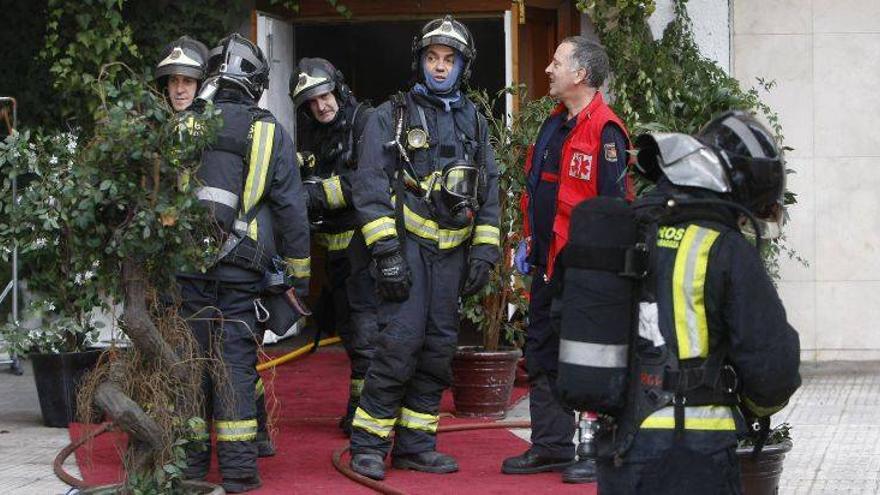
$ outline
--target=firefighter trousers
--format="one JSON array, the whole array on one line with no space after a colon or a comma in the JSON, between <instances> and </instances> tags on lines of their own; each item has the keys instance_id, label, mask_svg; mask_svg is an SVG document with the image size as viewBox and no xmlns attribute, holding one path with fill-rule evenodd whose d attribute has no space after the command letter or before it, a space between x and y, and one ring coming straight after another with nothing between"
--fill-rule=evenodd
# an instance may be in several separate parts
<instances>
[{"instance_id":1,"label":"firefighter trousers","mask_svg":"<svg viewBox=\"0 0 880 495\"><path fill-rule=\"evenodd\" d=\"M575 448L573 439L576 428L575 412L566 408L559 402L556 390L556 381L558 369L559 334L552 328L550 310L553 293L553 289L544 279L544 267L535 267L530 292L529 319L526 338L526 361L529 374L532 451L541 456L556 458L575 458Z\"/></svg>"},{"instance_id":2,"label":"firefighter trousers","mask_svg":"<svg viewBox=\"0 0 880 495\"><path fill-rule=\"evenodd\" d=\"M393 455L407 455L435 450L440 401L443 390L452 384L451 362L457 346L459 322L459 295L465 263L465 251L461 248L446 252L438 252L410 238L403 244L403 252L411 271L412 285L408 299L402 303L380 302L378 314L380 331L376 339L375 353L366 376L363 392L354 418L350 449L353 454L373 453L385 456L390 451L394 432Z\"/></svg>"},{"instance_id":3,"label":"firefighter trousers","mask_svg":"<svg viewBox=\"0 0 880 495\"><path fill-rule=\"evenodd\" d=\"M256 319L253 303L258 294L259 283L237 283L187 278L179 280L182 300L182 313L195 337L203 356L222 360L222 372L213 374L209 368L216 365L209 362L203 374L204 418L209 426L212 420L217 442L217 451L220 470L224 478L246 478L257 474L257 447L255 442L257 431L255 396L257 353ZM191 478L203 478L210 466L211 444L207 427L200 439L203 443L203 449L188 449L186 477Z\"/></svg>"},{"instance_id":4,"label":"firefighter trousers","mask_svg":"<svg viewBox=\"0 0 880 495\"><path fill-rule=\"evenodd\" d=\"M339 333L351 363L350 390L347 417L352 417L358 404L363 389L364 379L374 354L374 344L378 329L377 313L378 305L374 279L369 269L370 257L361 235L356 232L346 252L346 260L338 262L341 267L344 263L346 274L344 281L344 295L347 303L348 323L344 328L340 326Z\"/></svg>"}]
</instances>

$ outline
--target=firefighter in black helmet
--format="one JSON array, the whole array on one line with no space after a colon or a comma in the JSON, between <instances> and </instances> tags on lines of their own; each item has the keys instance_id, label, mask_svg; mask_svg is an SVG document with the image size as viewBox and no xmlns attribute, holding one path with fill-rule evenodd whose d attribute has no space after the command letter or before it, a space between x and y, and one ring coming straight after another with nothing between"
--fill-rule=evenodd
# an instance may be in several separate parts
<instances>
[{"instance_id":1,"label":"firefighter in black helmet","mask_svg":"<svg viewBox=\"0 0 880 495\"><path fill-rule=\"evenodd\" d=\"M203 43L188 36L182 36L165 47L156 68L155 79L165 94L174 112L179 114L191 108L197 93L207 75L208 49ZM265 393L263 381L258 376L255 388L258 426L257 442L259 457L267 457L275 454L274 446L269 436L267 414L265 404ZM187 175L183 180L187 184L189 179Z\"/></svg>"},{"instance_id":2,"label":"firefighter in black helmet","mask_svg":"<svg viewBox=\"0 0 880 495\"><path fill-rule=\"evenodd\" d=\"M221 357L226 375L216 382L206 377L206 408L213 421L223 488L231 494L257 489L261 484L256 465L258 427L256 417L255 394L258 335L255 303L262 294L284 292L293 286L299 295L307 294L309 273L309 228L299 171L295 161L292 140L271 114L255 105L268 82L269 66L260 49L237 33L223 39L210 53L207 76L197 99L211 100L220 111L223 123L210 150L205 151L194 182L196 195L211 212L220 231L222 246L216 263L205 273L181 274L179 280L184 314L204 354ZM210 439L207 428L201 435L205 450L188 452L185 477L204 478L210 464Z\"/></svg>"},{"instance_id":3,"label":"firefighter in black helmet","mask_svg":"<svg viewBox=\"0 0 880 495\"><path fill-rule=\"evenodd\" d=\"M749 114L732 110L712 120L696 136L662 133L639 136L638 170L658 186L632 205L645 229L652 253L639 311L640 322L632 373L636 390L614 427L600 428L598 473L599 493L668 493L737 494L742 492L736 453L737 435L753 424L762 426L753 431L767 431L770 415L782 409L800 384L798 334L789 324L782 304L757 250L742 232L764 238L778 234L785 183L784 161L771 133Z\"/></svg>"},{"instance_id":4,"label":"firefighter in black helmet","mask_svg":"<svg viewBox=\"0 0 880 495\"><path fill-rule=\"evenodd\" d=\"M351 442L352 469L375 480L384 478L384 457L391 451L393 467L445 474L459 469L453 457L435 451L441 393L451 382L451 360L457 346L459 296L473 294L484 287L499 256L498 172L489 139L487 122L461 88L469 76L476 52L471 34L462 23L448 16L428 22L414 40L412 68L418 82L408 91L392 96L368 121L359 152L358 167L353 176L353 200L362 225L361 231L375 264L376 287L381 299L376 347L353 423Z\"/></svg>"},{"instance_id":5,"label":"firefighter in black helmet","mask_svg":"<svg viewBox=\"0 0 880 495\"><path fill-rule=\"evenodd\" d=\"M351 431L351 423L363 386L364 378L373 353L373 341L377 332L375 285L369 270L369 259L351 198L351 176L357 165L357 148L366 123L373 110L368 103L358 102L344 81L343 74L328 61L320 58L302 58L290 82L290 94L297 111L298 147L306 158L301 169L308 198L309 215L312 219L316 241L328 251L326 268L329 280L335 328L342 340L351 363L350 393L346 412L339 425L348 436Z\"/></svg>"},{"instance_id":6,"label":"firefighter in black helmet","mask_svg":"<svg viewBox=\"0 0 880 495\"><path fill-rule=\"evenodd\" d=\"M155 79L164 92L175 112L182 112L191 106L201 84L205 80L208 58L208 49L203 43L188 36L182 36L165 47L162 53L160 62L156 65Z\"/></svg>"}]
</instances>

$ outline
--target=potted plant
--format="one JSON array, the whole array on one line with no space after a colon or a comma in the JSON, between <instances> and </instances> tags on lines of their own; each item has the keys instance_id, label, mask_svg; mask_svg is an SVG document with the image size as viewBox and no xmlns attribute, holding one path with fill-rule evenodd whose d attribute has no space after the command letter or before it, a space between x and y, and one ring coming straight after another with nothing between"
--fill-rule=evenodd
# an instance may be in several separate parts
<instances>
[{"instance_id":1,"label":"potted plant","mask_svg":"<svg viewBox=\"0 0 880 495\"><path fill-rule=\"evenodd\" d=\"M52 427L65 427L76 418L76 395L81 378L96 365L100 352L88 347L96 340L99 323L93 323L89 314L99 298L93 284L94 272L91 268L77 271L78 266L69 249L68 234L59 220L60 215L58 198L65 186L65 176L72 166L72 157L76 147L76 138L70 133L43 139L14 131L0 145L0 169L4 178L0 193L0 214L10 221L0 223L0 245L5 247L18 246L27 288L28 303L23 313L24 323L10 320L0 326L0 334L10 353L31 358L44 425ZM13 209L11 190L12 177L17 177L19 182L19 200ZM9 249L4 249L0 255L8 262ZM47 271L36 267L53 267Z\"/></svg>"},{"instance_id":2,"label":"potted plant","mask_svg":"<svg viewBox=\"0 0 880 495\"><path fill-rule=\"evenodd\" d=\"M107 304L122 304L121 328L132 341L128 352L111 354L80 382L77 403L81 418L101 413L129 436L122 460L127 479L111 490L118 493L180 493L187 490L181 474L182 452L193 432L188 424L202 412L202 370L219 368L213 360L199 359L198 344L174 307L175 273L204 271L217 254L220 241L216 227L192 190L199 185L192 178L202 150L211 143L221 120L211 105L184 124L150 84L150 75L130 69L124 62L140 67L153 64L142 60L119 2L98 2L81 7L74 18L61 0L50 0L44 52L59 100L70 103L68 122L73 122L76 136L66 133L16 134L6 141L0 155L4 190L11 174L28 174L33 178L17 204L0 203L0 247L16 242L29 269L25 275L38 303L33 307L46 313L45 323L32 332L22 332L15 321L4 327L19 352L37 349L41 343L53 343L42 350L58 351L84 345L95 327L89 314Z\"/></svg>"},{"instance_id":3,"label":"potted plant","mask_svg":"<svg viewBox=\"0 0 880 495\"><path fill-rule=\"evenodd\" d=\"M512 255L521 238L522 220L519 203L525 180L523 164L528 146L533 142L541 123L549 113L552 103L548 98L526 102L525 85L503 89L492 99L484 92L475 92L470 96L487 117L490 137L499 171L500 234L502 259L496 266L489 283L482 291L464 300L462 310L463 325L475 326L482 335L482 346L459 347L453 360L453 396L457 414L467 416L503 417L507 410L525 331L526 298L528 279L515 270L512 263ZM520 111L506 119L494 116L493 111L508 93L520 99Z\"/></svg>"},{"instance_id":4,"label":"potted plant","mask_svg":"<svg viewBox=\"0 0 880 495\"><path fill-rule=\"evenodd\" d=\"M754 456L754 442L751 437L746 437L739 441L737 450L740 466L743 491L744 495L777 495L785 457L793 446L790 433L791 428L788 423L783 423L772 430L758 457Z\"/></svg>"}]
</instances>

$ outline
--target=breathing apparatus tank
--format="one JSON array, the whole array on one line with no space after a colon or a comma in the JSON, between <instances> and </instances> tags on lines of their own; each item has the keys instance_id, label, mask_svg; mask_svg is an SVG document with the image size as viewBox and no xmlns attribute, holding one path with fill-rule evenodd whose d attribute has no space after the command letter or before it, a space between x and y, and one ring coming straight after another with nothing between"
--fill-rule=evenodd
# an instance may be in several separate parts
<instances>
[{"instance_id":1,"label":"breathing apparatus tank","mask_svg":"<svg viewBox=\"0 0 880 495\"><path fill-rule=\"evenodd\" d=\"M625 404L631 344L638 319L639 279L644 277L647 265L647 252L640 240L640 230L633 210L624 199L600 196L583 202L574 208L571 218L569 240L563 251L561 269L557 273L563 288L555 303L560 327L559 367L557 384L561 402L574 410L613 414L619 412Z\"/></svg>"}]
</instances>

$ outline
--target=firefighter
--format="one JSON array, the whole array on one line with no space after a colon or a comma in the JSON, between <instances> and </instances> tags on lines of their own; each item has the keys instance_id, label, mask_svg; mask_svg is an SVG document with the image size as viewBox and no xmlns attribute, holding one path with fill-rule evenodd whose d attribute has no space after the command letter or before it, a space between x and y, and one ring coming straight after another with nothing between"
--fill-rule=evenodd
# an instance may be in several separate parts
<instances>
[{"instance_id":1,"label":"firefighter","mask_svg":"<svg viewBox=\"0 0 880 495\"><path fill-rule=\"evenodd\" d=\"M520 243L515 258L518 270L532 275L525 354L529 374L531 430L532 446L523 454L503 460L502 472L508 474L526 474L563 470L562 481L575 483L595 481L595 459L584 458L575 464L575 447L572 441L576 427L574 412L560 404L555 387L558 372L559 334L551 328L550 309L553 292L550 282L558 255L567 242L571 212L578 203L599 195L632 199L632 190L627 178L627 153L629 142L625 126L604 101L600 88L609 73L609 61L604 47L581 36L574 36L562 40L546 70L550 80L550 95L560 103L544 123L526 161L527 189L522 201L526 239Z\"/></svg>"},{"instance_id":2,"label":"firefighter","mask_svg":"<svg viewBox=\"0 0 880 495\"><path fill-rule=\"evenodd\" d=\"M161 61L156 66L155 79L165 94L175 113L180 113L190 109L197 93L206 76L208 57L208 49L203 43L188 36L182 36L164 48ZM275 450L268 431L268 421L265 403L265 391L263 382L258 375L255 387L258 425L257 445L259 457L274 456Z\"/></svg>"},{"instance_id":3,"label":"firefighter","mask_svg":"<svg viewBox=\"0 0 880 495\"><path fill-rule=\"evenodd\" d=\"M208 56L208 49L203 43L188 36L182 36L165 47L162 53L161 60L156 66L155 79L164 93L175 112L181 112L188 109L192 104L201 84L204 80Z\"/></svg>"},{"instance_id":4,"label":"firefighter","mask_svg":"<svg viewBox=\"0 0 880 495\"><path fill-rule=\"evenodd\" d=\"M221 358L225 370L220 379L205 378L207 419L213 419L223 488L231 494L257 489L261 484L257 469L257 429L255 394L258 336L256 330L255 302L261 294L283 292L293 286L299 295L307 294L309 271L309 228L299 171L295 161L292 140L269 112L258 107L256 103L268 83L269 66L260 49L237 33L223 39L209 54L208 76L197 99L213 100L224 122L210 150L204 152L194 182L196 195L211 212L220 232L222 244L216 264L206 272L180 275L179 280L184 314L204 354ZM204 478L210 463L210 442L207 429L203 432L204 450L189 450L185 475L189 478Z\"/></svg>"},{"instance_id":5,"label":"firefighter","mask_svg":"<svg viewBox=\"0 0 880 495\"><path fill-rule=\"evenodd\" d=\"M784 160L772 134L750 114L731 110L710 121L695 137L679 134L649 134L638 138L638 169L657 184L657 188L634 203L636 218L646 227L646 238L652 252L639 311L639 328L632 374L630 400L613 428L600 430L598 475L599 493L671 493L742 494L736 450L738 429L753 424L761 426L752 431L768 433L770 415L780 410L799 386L799 334L788 324L785 311L758 251L742 232L758 233L765 238L779 235L785 184Z\"/></svg>"},{"instance_id":6,"label":"firefighter","mask_svg":"<svg viewBox=\"0 0 880 495\"><path fill-rule=\"evenodd\" d=\"M309 210L318 243L327 250L327 271L333 303L332 308L337 331L342 339L351 364L350 391L347 408L339 426L350 436L352 419L363 387L363 381L373 353L373 341L377 332L375 286L369 271L368 258L362 236L356 232L359 227L351 196L351 176L357 165L357 147L368 118L374 111L368 103L358 102L344 81L343 74L328 61L320 58L302 58L290 82L290 94L297 112L300 156L305 157L301 174L304 178Z\"/></svg>"},{"instance_id":7,"label":"firefighter","mask_svg":"<svg viewBox=\"0 0 880 495\"><path fill-rule=\"evenodd\" d=\"M353 199L362 224L361 231L374 262L377 291L381 299L378 315L380 327L375 352L353 422L351 445L353 471L374 479L385 478L384 457L391 451L392 467L447 474L459 470L453 457L435 451L441 393L451 383L451 360L457 346L460 295L474 294L484 286L500 256L499 237L498 173L489 139L487 122L461 88L468 78L477 52L469 29L451 16L429 21L414 39L411 66L417 81L407 92L394 95L371 116L364 133L354 176Z\"/></svg>"}]
</instances>

